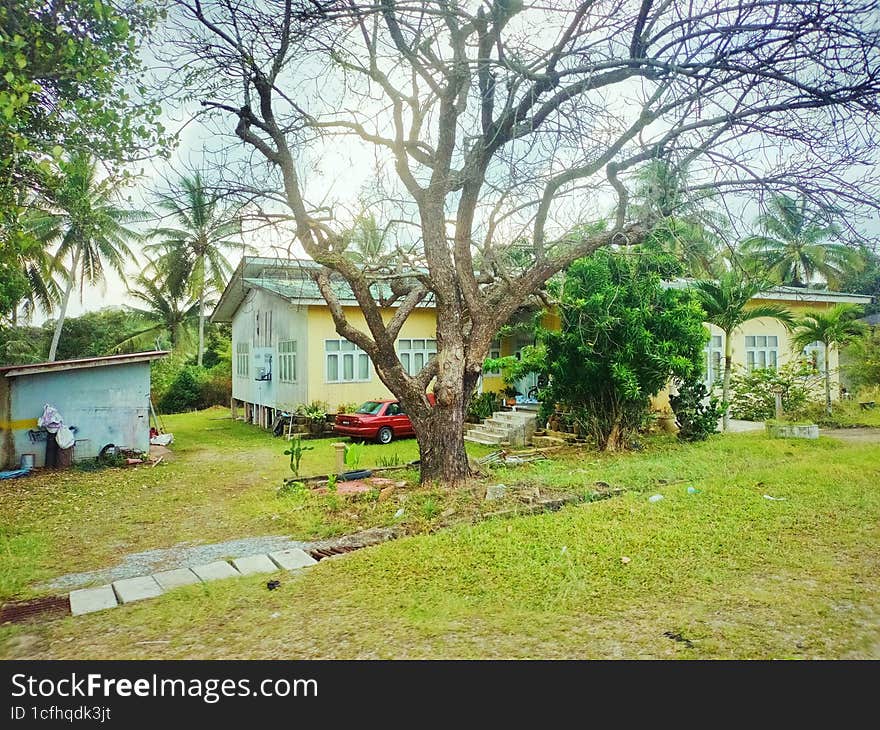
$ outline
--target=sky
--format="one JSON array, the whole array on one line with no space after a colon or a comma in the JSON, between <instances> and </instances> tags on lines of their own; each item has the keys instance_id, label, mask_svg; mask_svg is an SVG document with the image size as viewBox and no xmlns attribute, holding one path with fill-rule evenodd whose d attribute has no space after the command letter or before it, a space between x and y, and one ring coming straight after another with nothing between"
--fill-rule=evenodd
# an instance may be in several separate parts
<instances>
[{"instance_id":1,"label":"sky","mask_svg":"<svg viewBox=\"0 0 880 730\"><path fill-rule=\"evenodd\" d=\"M196 103L183 104L170 96L163 103L163 125L181 135L179 145L169 160L154 159L144 162L136 184L130 191L133 207L155 211L156 192L163 190L184 170L202 166L230 142L230 138L219 135L217 127L205 125L192 117L199 107ZM377 161L366 147L337 144L324 145L313 158L304 162L308 167L308 195L313 200L331 199L348 202L352 209L356 208L359 195L375 186L375 173ZM112 272L108 272L106 282L101 286L84 288L81 298L78 291L72 296L68 311L68 316L76 316L86 311L125 304L135 304L128 295L124 281ZM272 243L278 243L263 232L246 236L246 242L263 255L273 255ZM131 278L137 275L145 260L141 255L127 267ZM231 116L223 120L223 133L231 135L235 121ZM329 99L339 95L331 86L320 91ZM238 143L236 154L242 156L248 153L243 143ZM33 320L38 323L46 318L45 314L37 313ZM238 256L232 255L229 260L233 267L238 264ZM746 219L755 217L746 213Z\"/></svg>"}]
</instances>

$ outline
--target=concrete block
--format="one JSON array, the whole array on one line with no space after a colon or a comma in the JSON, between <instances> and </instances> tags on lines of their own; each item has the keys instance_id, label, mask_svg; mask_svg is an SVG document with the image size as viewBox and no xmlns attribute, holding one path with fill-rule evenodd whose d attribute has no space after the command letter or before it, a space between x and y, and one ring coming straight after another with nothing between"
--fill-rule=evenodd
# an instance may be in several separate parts
<instances>
[{"instance_id":1,"label":"concrete block","mask_svg":"<svg viewBox=\"0 0 880 730\"><path fill-rule=\"evenodd\" d=\"M270 553L269 556L277 565L286 570L292 570L314 565L317 561L304 551L298 548L291 549Z\"/></svg>"},{"instance_id":2,"label":"concrete block","mask_svg":"<svg viewBox=\"0 0 880 730\"><path fill-rule=\"evenodd\" d=\"M170 590L179 587L199 583L200 579L193 571L188 568L181 568L156 573L152 576L161 587L165 590Z\"/></svg>"},{"instance_id":3,"label":"concrete block","mask_svg":"<svg viewBox=\"0 0 880 730\"><path fill-rule=\"evenodd\" d=\"M113 582L112 586L120 602L124 604L146 599L158 597L164 592L162 588L152 576L140 576L135 578L123 579Z\"/></svg>"},{"instance_id":4,"label":"concrete block","mask_svg":"<svg viewBox=\"0 0 880 730\"><path fill-rule=\"evenodd\" d=\"M266 554L260 554L233 559L232 564L242 575L277 572L278 567Z\"/></svg>"},{"instance_id":5,"label":"concrete block","mask_svg":"<svg viewBox=\"0 0 880 730\"><path fill-rule=\"evenodd\" d=\"M191 567L192 571L203 581L208 581L236 577L242 575L226 561L215 561L210 563Z\"/></svg>"},{"instance_id":6,"label":"concrete block","mask_svg":"<svg viewBox=\"0 0 880 730\"><path fill-rule=\"evenodd\" d=\"M77 616L118 606L116 595L111 585L105 585L100 587L75 590L70 593L69 598L72 615Z\"/></svg>"}]
</instances>

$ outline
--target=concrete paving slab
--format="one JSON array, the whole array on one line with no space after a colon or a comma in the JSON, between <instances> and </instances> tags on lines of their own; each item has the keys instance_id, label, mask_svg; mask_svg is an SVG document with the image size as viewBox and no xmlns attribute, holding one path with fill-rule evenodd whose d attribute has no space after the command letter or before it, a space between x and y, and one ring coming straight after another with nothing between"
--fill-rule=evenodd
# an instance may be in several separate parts
<instances>
[{"instance_id":1,"label":"concrete paving slab","mask_svg":"<svg viewBox=\"0 0 880 730\"><path fill-rule=\"evenodd\" d=\"M116 596L111 585L99 586L101 587L81 589L72 591L69 596L71 611L72 615L76 616L107 609L115 607L118 605Z\"/></svg>"},{"instance_id":2,"label":"concrete paving slab","mask_svg":"<svg viewBox=\"0 0 880 730\"><path fill-rule=\"evenodd\" d=\"M152 576L140 576L132 578L124 579L113 582L112 586L120 602L124 604L151 598L157 597L164 592L162 588Z\"/></svg>"},{"instance_id":3,"label":"concrete paving slab","mask_svg":"<svg viewBox=\"0 0 880 730\"><path fill-rule=\"evenodd\" d=\"M201 582L199 578L193 571L188 568L181 568L155 573L152 576L156 581L164 590L168 590L187 585L195 584Z\"/></svg>"},{"instance_id":4,"label":"concrete paving slab","mask_svg":"<svg viewBox=\"0 0 880 730\"><path fill-rule=\"evenodd\" d=\"M304 551L298 548L290 549L269 553L269 557L282 568L288 570L292 570L314 565L317 561Z\"/></svg>"},{"instance_id":5,"label":"concrete paving slab","mask_svg":"<svg viewBox=\"0 0 880 730\"><path fill-rule=\"evenodd\" d=\"M226 561L216 561L206 564L194 566L190 569L203 581L208 581L240 576L241 574Z\"/></svg>"},{"instance_id":6,"label":"concrete paving slab","mask_svg":"<svg viewBox=\"0 0 880 730\"><path fill-rule=\"evenodd\" d=\"M266 554L260 554L237 558L232 561L233 566L243 575L277 572L278 567Z\"/></svg>"}]
</instances>

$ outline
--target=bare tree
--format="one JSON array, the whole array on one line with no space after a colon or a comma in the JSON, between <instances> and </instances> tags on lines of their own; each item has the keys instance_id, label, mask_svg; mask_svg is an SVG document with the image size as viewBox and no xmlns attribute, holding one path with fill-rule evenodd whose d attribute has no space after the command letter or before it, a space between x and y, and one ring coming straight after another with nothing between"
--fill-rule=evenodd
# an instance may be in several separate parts
<instances>
[{"instance_id":1,"label":"bare tree","mask_svg":"<svg viewBox=\"0 0 880 730\"><path fill-rule=\"evenodd\" d=\"M470 474L463 442L463 419L493 337L523 302L572 261L606 245L640 243L651 227L627 201L639 168L660 157L689 170L683 198L712 191L720 203L745 194L791 192L855 212L877 204L877 184L871 175L878 129L878 16L875 3L807 0L694 1L450 0L205 0L178 0L169 17L170 45L190 87L215 116L220 113L250 151L249 171L269 163L276 185L262 186L266 201L280 201L306 253L325 268L315 275L339 333L369 353L381 380L402 400L416 427L424 479L458 484ZM419 255L384 269L360 266L344 254L346 222L333 201L311 201L309 172L321 150L340 143L365 147L391 175L398 219L411 223ZM438 353L419 374L407 374L396 355L394 343L407 317L430 296L436 309ZM349 283L366 322L366 330L352 325L330 283L334 276ZM386 321L374 282L392 278L395 314ZM504 255L527 239L529 255ZM437 407L430 407L425 391L433 380Z\"/></svg>"}]
</instances>

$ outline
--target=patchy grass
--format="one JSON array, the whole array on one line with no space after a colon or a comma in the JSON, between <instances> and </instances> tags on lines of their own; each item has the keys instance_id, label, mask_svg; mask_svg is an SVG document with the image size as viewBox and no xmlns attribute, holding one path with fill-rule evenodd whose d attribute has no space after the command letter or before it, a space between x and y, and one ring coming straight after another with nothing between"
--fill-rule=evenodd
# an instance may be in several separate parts
<instances>
[{"instance_id":1,"label":"patchy grass","mask_svg":"<svg viewBox=\"0 0 880 730\"><path fill-rule=\"evenodd\" d=\"M242 578L178 590L153 601L77 618L0 629L0 655L11 657L71 658L387 658L391 657L748 658L879 657L880 642L880 444L844 444L824 437L817 442L767 440L761 435L730 435L692 446L661 439L642 453L608 456L572 453L553 461L497 472L497 481L549 484L588 491L597 479L630 489L622 498L570 507L557 513L488 521L410 537L325 562L298 574L279 573L281 588L267 592L264 578ZM649 504L648 494L662 493L664 500ZM426 499L421 513L436 511Z\"/></svg>"},{"instance_id":2,"label":"patchy grass","mask_svg":"<svg viewBox=\"0 0 880 730\"><path fill-rule=\"evenodd\" d=\"M408 469L391 474L410 483L404 517L399 519L393 516L401 504L396 500L378 501L375 493L364 498L342 499L332 495L278 493L284 478L292 476L284 451L289 443L253 426L230 420L227 409L217 408L201 412L164 417L168 430L175 434L172 459L155 466L86 470L42 471L31 477L3 483L0 498L0 599L28 597L41 592L34 587L39 581L70 572L92 570L117 564L120 555L187 542L208 543L251 536L282 535L304 540L334 536L369 527L402 524L410 531L427 530L436 520L435 509L422 509L422 503L444 501L442 493L415 487L416 473ZM325 474L335 469L334 438L307 441L314 449L305 452L300 466L301 476ZM403 464L419 457L415 439L403 439L387 445L365 444L359 466L375 467L380 458L398 456ZM488 451L476 446L472 453L480 455Z\"/></svg>"}]
</instances>

